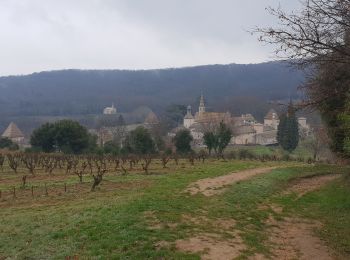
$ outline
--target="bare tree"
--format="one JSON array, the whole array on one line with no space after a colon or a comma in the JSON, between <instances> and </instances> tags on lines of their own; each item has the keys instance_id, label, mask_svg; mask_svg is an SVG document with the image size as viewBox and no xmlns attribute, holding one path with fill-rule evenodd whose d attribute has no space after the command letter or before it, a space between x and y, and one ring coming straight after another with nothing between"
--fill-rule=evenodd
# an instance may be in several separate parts
<instances>
[{"instance_id":1,"label":"bare tree","mask_svg":"<svg viewBox=\"0 0 350 260\"><path fill-rule=\"evenodd\" d=\"M327 128L327 131L332 142L330 147L341 156L350 157L350 153L346 151L345 146L347 136L346 127L347 122L342 122L339 117L340 114L349 113L347 106L350 101L350 22L350 0L301 0L302 7L300 12L286 13L280 8L268 8L268 11L279 20L279 25L275 27L263 28L258 28L252 31L260 35L259 40L266 43L275 44L277 47L275 52L277 57L282 59L286 59L306 70L309 77L302 89L305 93L305 100L298 104L299 108L304 108L306 107L316 109L320 112Z\"/></svg>"},{"instance_id":2,"label":"bare tree","mask_svg":"<svg viewBox=\"0 0 350 260\"><path fill-rule=\"evenodd\" d=\"M35 169L39 163L39 155L34 153L32 154L27 154L22 156L22 161L27 169L28 169L31 174L34 175L35 173Z\"/></svg>"},{"instance_id":3,"label":"bare tree","mask_svg":"<svg viewBox=\"0 0 350 260\"><path fill-rule=\"evenodd\" d=\"M301 0L302 7L300 12L287 13L280 8L267 8L270 14L278 18L280 24L276 27L260 28L256 28L253 32L260 34L259 40L266 43L277 45L275 52L278 58L292 60L302 65L312 63L311 64L329 62L346 63L350 63L350 50L346 43L349 39L350 19L350 0ZM336 57L329 54L338 54Z\"/></svg>"},{"instance_id":4,"label":"bare tree","mask_svg":"<svg viewBox=\"0 0 350 260\"><path fill-rule=\"evenodd\" d=\"M104 174L107 172L106 163L104 159L105 158L99 157L101 158L94 158L95 165L97 170L96 174L92 174L93 179L93 183L91 189L91 191L95 191L95 188L102 182Z\"/></svg>"},{"instance_id":5,"label":"bare tree","mask_svg":"<svg viewBox=\"0 0 350 260\"><path fill-rule=\"evenodd\" d=\"M16 173L17 173L17 169L19 166L21 159L19 154L7 154L8 162L10 168Z\"/></svg>"},{"instance_id":6,"label":"bare tree","mask_svg":"<svg viewBox=\"0 0 350 260\"><path fill-rule=\"evenodd\" d=\"M326 131L323 127L319 127L319 128L314 129L312 135L305 141L305 145L307 149L309 149L313 156L313 160L315 161L317 160L320 153L324 148L326 148L329 141L329 139Z\"/></svg>"},{"instance_id":7,"label":"bare tree","mask_svg":"<svg viewBox=\"0 0 350 260\"><path fill-rule=\"evenodd\" d=\"M301 0L302 7L300 12L291 13L287 13L280 8L267 8L270 14L276 17L279 21L279 25L275 27L261 28L256 28L253 32L259 34L259 40L266 43L276 45L275 53L277 58L286 60L303 68L308 68L309 78L307 82L302 88L306 94L306 98L302 103L298 104L301 107L309 107L318 108L326 101L340 95L345 95L349 88L343 84L340 86L324 87L320 87L327 79L323 75L335 81L335 76L334 67L346 66L347 69L350 64L350 0Z\"/></svg>"},{"instance_id":8,"label":"bare tree","mask_svg":"<svg viewBox=\"0 0 350 260\"><path fill-rule=\"evenodd\" d=\"M148 174L149 165L151 164L152 160L152 156L148 155L144 155L146 156L143 156L141 165L146 174Z\"/></svg>"},{"instance_id":9,"label":"bare tree","mask_svg":"<svg viewBox=\"0 0 350 260\"><path fill-rule=\"evenodd\" d=\"M83 181L83 176L88 165L89 164L85 161L82 161L81 166L80 164L80 168L76 167L74 170L74 174L78 176L79 180L79 183L82 183Z\"/></svg>"},{"instance_id":10,"label":"bare tree","mask_svg":"<svg viewBox=\"0 0 350 260\"><path fill-rule=\"evenodd\" d=\"M165 153L161 153L161 160L163 167L163 168L167 168L167 166L166 166L170 159L171 159L170 155Z\"/></svg>"}]
</instances>

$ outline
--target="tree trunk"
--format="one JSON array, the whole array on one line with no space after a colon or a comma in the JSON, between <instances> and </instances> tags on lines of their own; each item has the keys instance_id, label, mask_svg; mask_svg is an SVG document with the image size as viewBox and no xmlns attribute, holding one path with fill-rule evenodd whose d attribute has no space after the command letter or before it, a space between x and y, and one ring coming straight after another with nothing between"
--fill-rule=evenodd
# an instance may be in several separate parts
<instances>
[{"instance_id":1,"label":"tree trunk","mask_svg":"<svg viewBox=\"0 0 350 260\"><path fill-rule=\"evenodd\" d=\"M99 174L96 176L93 175L94 181L92 186L91 191L94 191L97 186L101 183L102 179L102 175Z\"/></svg>"}]
</instances>

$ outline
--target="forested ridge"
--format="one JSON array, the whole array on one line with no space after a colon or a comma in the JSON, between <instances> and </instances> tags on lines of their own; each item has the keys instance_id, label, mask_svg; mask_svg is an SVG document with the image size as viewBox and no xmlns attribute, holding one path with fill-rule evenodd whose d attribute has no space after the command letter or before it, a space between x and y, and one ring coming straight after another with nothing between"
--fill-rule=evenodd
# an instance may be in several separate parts
<instances>
[{"instance_id":1,"label":"forested ridge","mask_svg":"<svg viewBox=\"0 0 350 260\"><path fill-rule=\"evenodd\" d=\"M207 100L209 109L228 110L237 114L245 112L258 113L267 109L266 104L270 101L284 99L297 96L297 87L303 82L303 74L291 68L288 64L281 62L270 62L268 63L242 65L238 64L220 65L210 65L170 69L148 70L67 70L39 72L28 75L0 77L0 114L3 118L11 116L59 116L93 114L100 113L105 106L115 103L120 111L130 111L140 106L147 106L157 112L162 111L168 104L196 104L196 100L203 90Z\"/></svg>"}]
</instances>

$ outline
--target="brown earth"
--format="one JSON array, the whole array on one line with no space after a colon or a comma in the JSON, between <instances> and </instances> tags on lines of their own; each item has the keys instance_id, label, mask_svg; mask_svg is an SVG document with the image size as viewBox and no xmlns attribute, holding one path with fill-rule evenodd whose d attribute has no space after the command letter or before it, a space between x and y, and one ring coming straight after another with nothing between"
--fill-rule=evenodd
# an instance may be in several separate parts
<instances>
[{"instance_id":1,"label":"brown earth","mask_svg":"<svg viewBox=\"0 0 350 260\"><path fill-rule=\"evenodd\" d=\"M213 220L203 216L182 215L181 223L186 223L196 227L206 227L210 226L213 227L213 232L200 232L190 237L183 239L175 240L175 248L178 250L183 252L201 254L201 259L220 260L233 259L241 255L241 253L246 247L238 232L235 228L236 222L232 219L227 219L221 218ZM166 223L161 223L157 218L154 211L145 211L144 215L150 229L160 229L170 225ZM155 244L155 248L158 250L162 248L171 248L171 243L167 241L159 241Z\"/></svg>"},{"instance_id":2,"label":"brown earth","mask_svg":"<svg viewBox=\"0 0 350 260\"><path fill-rule=\"evenodd\" d=\"M316 231L322 228L322 224L315 221L306 220L296 217L280 220L276 220L271 213L266 223L268 227L267 231L268 237L267 243L271 246L271 255L267 256L260 254L254 255L248 258L252 260L269 259L283 259L287 260L298 259L306 260L313 259L324 260L339 259L335 255L317 235ZM213 220L203 216L198 216L184 215L181 222L190 223L196 226L211 226L216 228L214 233L199 233L184 239L175 241L176 249L184 252L200 254L201 259L221 260L232 259L239 257L243 251L247 248L242 239L238 231L235 227L236 223L234 219L219 219ZM225 186L244 180L248 179L256 175L266 173L276 168L270 167L242 171L214 178L209 178L200 180L190 185L186 191L192 194L202 193L207 196L223 193ZM298 196L302 196L321 187L331 181L339 177L341 175L323 175L296 179L292 184L285 192L296 192ZM283 216L283 207L274 204L257 206L261 210L271 209L279 219ZM160 243L161 247L170 245L166 243Z\"/></svg>"},{"instance_id":3,"label":"brown earth","mask_svg":"<svg viewBox=\"0 0 350 260\"><path fill-rule=\"evenodd\" d=\"M201 193L206 196L211 196L223 193L225 190L225 186L233 184L240 181L246 180L257 175L267 173L278 167L268 167L266 168L261 168L245 170L213 178L208 178L199 180L194 183L190 184L186 191L193 195L198 194L196 193Z\"/></svg>"},{"instance_id":4,"label":"brown earth","mask_svg":"<svg viewBox=\"0 0 350 260\"><path fill-rule=\"evenodd\" d=\"M222 219L210 220L204 216L196 217L184 215L182 219L186 222L197 225L205 226L209 225L215 227L215 233L201 233L189 238L178 240L175 243L177 250L190 253L197 253L201 255L201 259L220 260L226 260L233 259L241 255L241 252L247 248L235 227L236 223L234 219Z\"/></svg>"},{"instance_id":5,"label":"brown earth","mask_svg":"<svg viewBox=\"0 0 350 260\"><path fill-rule=\"evenodd\" d=\"M298 194L298 198L306 194L307 193L318 189L327 183L341 176L340 174L329 174L327 175L313 176L301 178L296 179L293 183L292 181L292 186L287 189L285 193L289 193L293 192Z\"/></svg>"},{"instance_id":6,"label":"brown earth","mask_svg":"<svg viewBox=\"0 0 350 260\"><path fill-rule=\"evenodd\" d=\"M216 235L209 233L211 234L203 234L193 237L186 239L176 241L176 248L181 251L185 252L194 253L200 253L203 260L230 260L240 256L242 249L243 251L246 247L239 238L229 239L223 239L219 236L214 236Z\"/></svg>"},{"instance_id":7,"label":"brown earth","mask_svg":"<svg viewBox=\"0 0 350 260\"><path fill-rule=\"evenodd\" d=\"M286 218L281 221L276 221L271 215L266 223L271 226L269 240L273 245L273 259L299 259L306 260L313 259L324 260L337 259L334 254L326 245L315 233L316 230L322 228L322 224L315 221L306 221L302 219L294 217L292 218ZM300 178L294 181L294 183L291 187L287 189L286 193L295 192L300 197L325 185L329 182L341 176L333 174L331 175L312 176L305 178ZM270 207L275 213L280 214L284 209L277 205L270 205Z\"/></svg>"},{"instance_id":8,"label":"brown earth","mask_svg":"<svg viewBox=\"0 0 350 260\"><path fill-rule=\"evenodd\" d=\"M321 228L321 224L314 222L307 222L304 220L297 218L287 218L282 221L275 221L270 219L270 221L274 222L270 232L269 240L273 245L273 259L301 259L308 260L310 259L327 260L335 259L329 249L321 239L315 235L315 229Z\"/></svg>"}]
</instances>

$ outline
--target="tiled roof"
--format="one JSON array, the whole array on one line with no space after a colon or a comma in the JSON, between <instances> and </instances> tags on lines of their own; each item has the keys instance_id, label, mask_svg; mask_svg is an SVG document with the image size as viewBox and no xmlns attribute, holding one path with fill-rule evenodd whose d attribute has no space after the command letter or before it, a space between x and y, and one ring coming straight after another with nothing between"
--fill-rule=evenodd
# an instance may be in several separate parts
<instances>
[{"instance_id":1,"label":"tiled roof","mask_svg":"<svg viewBox=\"0 0 350 260\"><path fill-rule=\"evenodd\" d=\"M24 137L23 133L21 131L17 126L15 123L11 122L8 127L2 135L2 137L13 138L15 138Z\"/></svg>"},{"instance_id":2,"label":"tiled roof","mask_svg":"<svg viewBox=\"0 0 350 260\"><path fill-rule=\"evenodd\" d=\"M202 114L196 114L196 120L199 124L200 123L217 122L231 120L231 117L229 113L224 113L210 112L206 112Z\"/></svg>"},{"instance_id":3,"label":"tiled roof","mask_svg":"<svg viewBox=\"0 0 350 260\"><path fill-rule=\"evenodd\" d=\"M147 124L157 124L159 123L159 119L158 118L154 112L150 112L150 114L149 112L145 120L146 125Z\"/></svg>"}]
</instances>

